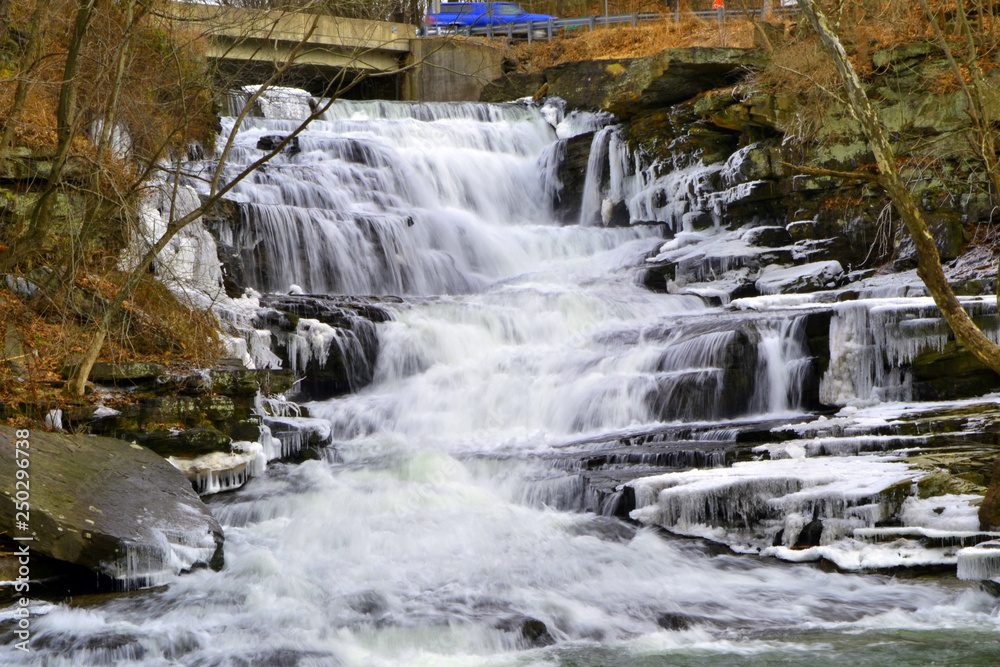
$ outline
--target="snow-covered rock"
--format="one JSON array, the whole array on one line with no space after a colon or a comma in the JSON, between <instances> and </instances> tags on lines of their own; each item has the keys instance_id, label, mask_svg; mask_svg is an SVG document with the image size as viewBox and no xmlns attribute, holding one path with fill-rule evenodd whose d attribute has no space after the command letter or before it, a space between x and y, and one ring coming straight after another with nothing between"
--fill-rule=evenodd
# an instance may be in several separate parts
<instances>
[{"instance_id":1,"label":"snow-covered rock","mask_svg":"<svg viewBox=\"0 0 1000 667\"><path fill-rule=\"evenodd\" d=\"M799 266L786 267L772 264L763 268L756 282L756 288L762 294L799 293L830 289L837 287L844 273L843 266L837 261L831 260L806 264Z\"/></svg>"}]
</instances>

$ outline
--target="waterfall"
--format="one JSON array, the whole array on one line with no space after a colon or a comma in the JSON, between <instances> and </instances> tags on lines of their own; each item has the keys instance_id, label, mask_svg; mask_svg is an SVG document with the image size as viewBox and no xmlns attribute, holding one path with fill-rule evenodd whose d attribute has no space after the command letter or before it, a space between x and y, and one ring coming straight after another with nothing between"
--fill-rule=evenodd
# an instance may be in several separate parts
<instances>
[{"instance_id":1,"label":"waterfall","mask_svg":"<svg viewBox=\"0 0 1000 667\"><path fill-rule=\"evenodd\" d=\"M2 664L354 665L800 663L945 663L970 646L969 664L992 660L997 632L996 599L976 586L924 577L865 577L799 563L736 556L733 551L797 561L824 559L845 569L956 563L956 547L975 544L973 494L921 497L915 490L927 474L901 453L933 435L890 430L908 407L889 415L852 408L836 415L809 413L822 375L824 396L867 399L905 386L900 362L946 343L924 306L812 300L812 294L735 299L731 308L693 294L656 294L640 284L646 258L678 261L679 279L711 281L730 268L749 271L753 262L727 207L758 187L747 177L749 150L710 166L693 156L656 166L630 152L621 131L599 117L565 114L562 106L337 101L286 150L230 191L235 218L211 221L211 231L241 262L253 290L227 303L224 316L245 324L288 293L399 296L379 302L392 317L341 328L306 311L272 340L296 371L335 357L356 359L351 393L298 406L271 400L260 443L240 443L224 476L179 459L203 489L230 490L273 460L315 445L321 453L298 464L276 463L238 490L207 500L226 533L224 569L155 577L158 590L79 603L32 602L32 655L0 646ZM302 91L278 90L250 108L222 171L230 179L321 103ZM551 218L562 139L595 129L579 225L559 225ZM188 163L190 193L205 194L216 157ZM819 309L831 319L829 369L816 362ZM991 552L967 552L963 575L996 573ZM225 132L245 107L252 89L234 94ZM177 266L195 267L190 245L173 252ZM124 553L121 568L136 568L149 554ZM12 627L12 607L0 607L0 624ZM730 551L671 533L724 543ZM171 541L178 554L201 546ZM245 353L269 337L243 340ZM605 226L609 207L621 226ZM665 225L680 233L665 245Z\"/></svg>"},{"instance_id":2,"label":"waterfall","mask_svg":"<svg viewBox=\"0 0 1000 667\"><path fill-rule=\"evenodd\" d=\"M758 395L756 399L756 407L770 413L781 413L802 409L804 400L803 390L812 362L805 339L806 317L798 316L775 321L769 320L762 323L758 348L760 357L757 373Z\"/></svg>"}]
</instances>

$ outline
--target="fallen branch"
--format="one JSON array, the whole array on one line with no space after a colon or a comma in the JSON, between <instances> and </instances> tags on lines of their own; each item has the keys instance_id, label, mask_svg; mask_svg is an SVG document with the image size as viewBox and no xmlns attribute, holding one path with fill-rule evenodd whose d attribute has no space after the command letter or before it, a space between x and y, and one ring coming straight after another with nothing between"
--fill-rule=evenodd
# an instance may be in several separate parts
<instances>
[{"instance_id":1,"label":"fallen branch","mask_svg":"<svg viewBox=\"0 0 1000 667\"><path fill-rule=\"evenodd\" d=\"M780 162L781 165L806 175L823 176L879 183L880 179L878 174L871 172L849 171L843 171L797 165L785 162Z\"/></svg>"}]
</instances>

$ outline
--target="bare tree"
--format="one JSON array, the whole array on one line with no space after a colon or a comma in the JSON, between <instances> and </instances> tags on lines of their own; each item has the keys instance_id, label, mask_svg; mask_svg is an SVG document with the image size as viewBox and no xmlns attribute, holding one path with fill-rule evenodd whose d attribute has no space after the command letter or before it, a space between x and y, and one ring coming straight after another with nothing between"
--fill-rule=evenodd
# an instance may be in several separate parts
<instances>
[{"instance_id":1,"label":"bare tree","mask_svg":"<svg viewBox=\"0 0 1000 667\"><path fill-rule=\"evenodd\" d=\"M956 1L956 25L958 33L965 40L965 54L959 63L943 31L938 17L931 9L926 0L919 0L936 38L967 101L967 111L972 127L972 149L978 159L982 162L992 186L994 201L1000 199L1000 163L998 159L995 129L989 121L989 101L988 91L990 86L986 81L979 60L982 49L990 36L981 29L978 35L974 33L962 0ZM989 27L993 27L992 6L988 7L981 3L976 10L981 20L989 12Z\"/></svg>"},{"instance_id":2,"label":"bare tree","mask_svg":"<svg viewBox=\"0 0 1000 667\"><path fill-rule=\"evenodd\" d=\"M300 54L314 33L319 15L313 15L310 25L283 62L276 62L272 75L249 96L222 147L216 167L212 173L208 196L195 209L178 216L171 206L170 218L162 236L149 246L129 272L116 296L106 308L77 367L67 385L67 393L77 396L83 395L87 379L94 364L101 353L112 323L119 315L129 295L160 253L175 236L203 215L214 208L218 202L238 184L285 149L312 121L322 116L341 94L368 78L377 74L363 73L348 82L343 76L331 78L321 96L324 101L264 155L224 182L223 177L224 164L243 119L258 98L282 78L297 61ZM181 161L177 159L172 174L172 185L175 197L181 178ZM355 49L351 57L362 62L369 47L362 46Z\"/></svg>"},{"instance_id":3,"label":"bare tree","mask_svg":"<svg viewBox=\"0 0 1000 667\"><path fill-rule=\"evenodd\" d=\"M6 40L9 28L11 7L12 0L0 0L0 43Z\"/></svg>"},{"instance_id":4,"label":"bare tree","mask_svg":"<svg viewBox=\"0 0 1000 667\"><path fill-rule=\"evenodd\" d=\"M814 0L797 0L800 8L810 21L837 69L845 89L849 111L860 124L874 154L878 170L878 181L892 200L914 243L918 258L918 273L960 343L968 347L979 360L995 372L1000 373L1000 348L977 327L960 303L945 276L935 241L918 205L899 173L893 148L887 136L884 125L872 105L857 74L836 34Z\"/></svg>"},{"instance_id":5,"label":"bare tree","mask_svg":"<svg viewBox=\"0 0 1000 667\"><path fill-rule=\"evenodd\" d=\"M310 42L319 20L329 21L319 0L296 0L288 11L256 10L165 3L154 0L123 0L114 3L80 0L67 4L38 0L30 16L20 19L18 34L27 47L20 51L16 76L4 82L7 104L0 114L0 161L12 144L31 136L33 153L47 160L44 181L32 181L20 198L32 204L22 232L17 225L0 226L0 258L4 271L26 276L43 288L45 308L78 320L87 330L82 357L66 388L71 395L82 395L92 365L111 341L124 342L115 335L118 325L126 328L136 287L149 281L149 266L177 234L212 208L242 180L277 154L346 90L376 75L365 64L371 50L380 47L375 31L391 32L379 22L334 22L332 30L344 30L342 74L330 77L320 106L262 158L233 176L224 172L224 162L234 136L219 137L220 160L206 184L209 194L195 211L177 210L173 203L187 178L183 160L190 142L203 141L210 151L215 133L215 109L224 91L244 81L225 52L219 58L229 65L214 70L202 55L215 35L223 34L240 59L271 62L271 73L252 95L242 114L248 113L254 100L288 74L301 58L317 48ZM153 183L158 183L170 205L165 231L140 249L138 259L125 271L116 261L138 224L136 210ZM80 278L105 286L84 314L72 310L64 298ZM67 196L83 204L70 215L52 205ZM372 11L385 14L392 2L381 2ZM195 19L185 20L177 12L194 11ZM44 125L50 107L56 123ZM404 10L413 3L400 0L394 4ZM118 145L125 136L128 154Z\"/></svg>"},{"instance_id":6,"label":"bare tree","mask_svg":"<svg viewBox=\"0 0 1000 667\"><path fill-rule=\"evenodd\" d=\"M6 118L3 122L3 131L0 137L0 163L5 157L9 146L13 138L16 127L24 108L31 85L31 75L39 57L40 45L42 38L43 23L49 6L48 0L38 0L27 27L27 42L20 58L16 88L12 104L7 111Z\"/></svg>"}]
</instances>

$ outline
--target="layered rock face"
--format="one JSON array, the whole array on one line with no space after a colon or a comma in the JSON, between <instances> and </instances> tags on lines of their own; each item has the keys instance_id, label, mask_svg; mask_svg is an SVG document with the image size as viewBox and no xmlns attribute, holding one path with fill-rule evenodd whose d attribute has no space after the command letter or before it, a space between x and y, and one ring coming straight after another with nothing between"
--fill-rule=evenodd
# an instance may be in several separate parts
<instances>
[{"instance_id":1,"label":"layered rock face","mask_svg":"<svg viewBox=\"0 0 1000 667\"><path fill-rule=\"evenodd\" d=\"M398 298L333 297L320 295L286 295L274 294L261 298L262 311L256 317L257 327L271 331L274 351L284 367L299 377L293 394L298 398L320 400L360 389L371 382L378 352L378 341L374 325L391 319L391 314L380 302L400 302Z\"/></svg>"},{"instance_id":2,"label":"layered rock face","mask_svg":"<svg viewBox=\"0 0 1000 667\"><path fill-rule=\"evenodd\" d=\"M547 83L547 93L567 100L567 109L609 110L623 123L623 138L635 155L638 168L651 168L653 178L688 167L692 163L736 166L736 174L726 174L724 168L693 187L720 193L742 184L744 191L726 194L723 222L755 220L786 228L796 242L807 243L813 261L839 261L845 270L878 264L890 257L898 270L916 267L912 244L897 223L891 223L882 191L872 183L807 173L797 167L849 171L869 169L875 162L857 125L840 105L830 104L819 110L802 108L795 93L769 94L738 85L751 71L769 66L766 53L756 50L693 48L668 50L653 57L566 63L537 74L508 74L485 87L482 100L497 102L531 95ZM956 258L971 234L971 226L990 217L985 176L971 167L958 151L944 151L941 147L969 139L970 126L961 90L928 95L925 80L946 65L940 52L931 45L920 43L872 54L875 71L869 92L878 107L915 193L933 229L944 261ZM709 209L680 211L674 225L699 228L716 223ZM788 133L804 115L817 115L815 131L804 137ZM663 192L651 195L667 200L675 193Z\"/></svg>"},{"instance_id":3,"label":"layered rock face","mask_svg":"<svg viewBox=\"0 0 1000 667\"><path fill-rule=\"evenodd\" d=\"M715 304L761 295L806 294L853 286L831 300L926 295L916 277L908 273L893 284L873 278L874 269L904 271L917 266L911 240L892 215L890 203L875 183L831 176L827 172L869 170L875 162L857 125L841 105L831 104L820 110L803 108L795 93L756 93L744 80L750 72L770 65L765 51L755 50L696 48L668 50L653 57L568 63L534 74L508 74L486 86L482 99L494 102L532 94L541 86L567 101L566 112L576 109L612 112L620 126L566 141L566 158L583 164L587 150L609 154L596 201L586 202L581 172L562 172L557 208L570 221L584 220L597 200L599 207L589 214L598 224L661 223L672 239L647 260L642 280L651 290L696 295ZM939 150L956 136L969 138L970 126L961 91L929 93L922 82L944 66L943 54L930 44L919 43L874 53L870 93L892 137L904 171L930 223L943 261L956 260L988 213L985 176L973 170L958 152ZM998 387L995 377L953 340L942 320L911 327L904 322L927 314L898 315L890 327L916 351L886 364L903 369L910 398L944 399L975 395ZM996 283L990 260L963 260L946 269L957 293L968 296L991 293ZM814 132L806 138L790 132L818 114ZM991 315L977 315L989 332L995 328ZM926 335L943 340L920 350ZM833 319L844 326L853 315L842 313Z\"/></svg>"}]
</instances>

